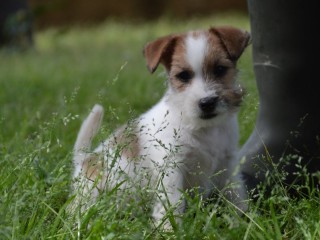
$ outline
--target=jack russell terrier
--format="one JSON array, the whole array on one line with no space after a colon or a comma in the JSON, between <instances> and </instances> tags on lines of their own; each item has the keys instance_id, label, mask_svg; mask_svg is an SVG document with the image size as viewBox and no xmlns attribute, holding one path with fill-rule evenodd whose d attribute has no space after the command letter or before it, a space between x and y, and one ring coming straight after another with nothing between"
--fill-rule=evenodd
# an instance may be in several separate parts
<instances>
[{"instance_id":1,"label":"jack russell terrier","mask_svg":"<svg viewBox=\"0 0 320 240\"><path fill-rule=\"evenodd\" d=\"M144 49L144 54L149 71L153 73L161 63L164 67L168 77L168 89L160 101L148 111L126 125L117 130L95 150L90 152L91 141L99 129L103 114L103 108L96 104L82 125L77 138L74 149L74 189L77 193L77 203L85 202L87 205L96 199L101 190L116 188L121 189L129 188L134 189L135 185L144 186L148 184L153 187L156 194L152 207L152 216L158 224L163 223L168 209L174 205L174 215L182 214L186 207L186 203L182 196L185 191L196 187L205 199L210 197L214 191L220 191L241 213L247 209L245 186L238 170L240 164L237 156L238 138L237 112L242 101L243 92L236 80L237 73L236 66L237 61L249 43L250 36L248 32L233 27L226 26L222 27L212 27L207 30L193 31L181 34L174 34L160 38L147 44Z\"/></svg>"}]
</instances>

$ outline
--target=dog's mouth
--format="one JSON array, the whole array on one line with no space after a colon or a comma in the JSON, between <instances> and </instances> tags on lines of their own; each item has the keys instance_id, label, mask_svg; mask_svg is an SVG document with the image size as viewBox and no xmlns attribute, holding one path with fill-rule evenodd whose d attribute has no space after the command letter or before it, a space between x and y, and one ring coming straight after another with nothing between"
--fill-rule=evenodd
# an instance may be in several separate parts
<instances>
[{"instance_id":1,"label":"dog's mouth","mask_svg":"<svg viewBox=\"0 0 320 240\"><path fill-rule=\"evenodd\" d=\"M214 112L202 112L200 116L201 119L208 120L213 118L217 116L218 114Z\"/></svg>"}]
</instances>

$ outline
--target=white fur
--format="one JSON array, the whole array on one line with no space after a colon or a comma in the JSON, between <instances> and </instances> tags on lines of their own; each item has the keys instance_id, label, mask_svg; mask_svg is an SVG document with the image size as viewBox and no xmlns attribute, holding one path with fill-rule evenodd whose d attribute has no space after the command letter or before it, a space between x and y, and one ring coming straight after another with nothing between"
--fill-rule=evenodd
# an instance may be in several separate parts
<instances>
[{"instance_id":1,"label":"white fur","mask_svg":"<svg viewBox=\"0 0 320 240\"><path fill-rule=\"evenodd\" d=\"M75 151L74 159L74 163L75 167L74 174L76 176L80 174L81 172L83 162L87 157L87 155L91 153L89 153L91 145L92 140L95 135L100 127L102 119L103 113L103 107L97 104L93 107L93 108L91 112L85 121L84 121L78 134L77 140L74 147L74 153Z\"/></svg>"},{"instance_id":2,"label":"white fur","mask_svg":"<svg viewBox=\"0 0 320 240\"><path fill-rule=\"evenodd\" d=\"M235 112L229 112L221 108L219 115L212 119L206 120L199 118L199 111L198 103L200 99L210 96L215 96L215 87L204 81L201 71L207 48L207 41L205 36L194 37L190 35L186 40L186 57L195 74L192 84L183 92L174 92L170 86L164 97L152 108L147 112L139 117L137 121L136 131L138 135L140 148L140 161L133 161L123 156L116 160L116 167L112 167L110 162L114 160L114 150L110 146L111 137L94 151L104 157L104 161L107 162L103 175L107 181L98 186L105 188L105 184L114 186L121 181L128 179L138 179L142 174L142 170L147 171L151 178L152 183L159 192L152 214L156 221L160 221L165 214L166 202L164 198L168 197L169 202L176 207L176 214L181 214L185 207L185 201L181 199L183 190L199 187L204 197L208 197L214 189L224 191L225 186L231 182L239 184L240 186L225 193L226 197L243 211L248 207L244 201L246 196L242 181L239 174L235 172L237 164L237 155L238 133L237 116ZM98 112L95 107L82 127L78 136L77 142L86 142L87 146L80 145L83 148L87 148L92 137L90 133L95 132L98 125L93 119L100 119L93 114ZM75 156L81 155L83 151L76 146ZM82 174L77 167L74 177L78 177ZM89 134L81 134L86 128L90 129ZM160 193L163 185L167 194ZM118 174L119 169L124 172L126 176ZM79 166L78 160L76 156L74 165ZM147 181L139 181L141 185ZM92 184L88 180L86 184ZM123 186L130 183L125 182ZM93 124L88 127L88 123Z\"/></svg>"},{"instance_id":3,"label":"white fur","mask_svg":"<svg viewBox=\"0 0 320 240\"><path fill-rule=\"evenodd\" d=\"M197 76L201 75L204 58L206 51L207 45L207 41L206 36L202 34L198 36L194 36L190 33L186 39L186 56L187 60L192 67Z\"/></svg>"}]
</instances>

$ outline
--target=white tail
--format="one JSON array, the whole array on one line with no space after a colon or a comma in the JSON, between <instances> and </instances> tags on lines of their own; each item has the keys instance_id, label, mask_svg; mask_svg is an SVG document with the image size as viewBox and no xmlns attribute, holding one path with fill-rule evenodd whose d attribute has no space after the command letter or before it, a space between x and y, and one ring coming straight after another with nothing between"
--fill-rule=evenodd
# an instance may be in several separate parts
<instances>
[{"instance_id":1,"label":"white tail","mask_svg":"<svg viewBox=\"0 0 320 240\"><path fill-rule=\"evenodd\" d=\"M74 148L74 163L76 166L82 164L82 161L84 157L80 157L84 155L85 155L86 152L90 151L92 139L96 135L98 130L99 130L102 120L103 114L103 107L100 105L96 104L93 108L88 117L83 122L79 132L77 138Z\"/></svg>"}]
</instances>

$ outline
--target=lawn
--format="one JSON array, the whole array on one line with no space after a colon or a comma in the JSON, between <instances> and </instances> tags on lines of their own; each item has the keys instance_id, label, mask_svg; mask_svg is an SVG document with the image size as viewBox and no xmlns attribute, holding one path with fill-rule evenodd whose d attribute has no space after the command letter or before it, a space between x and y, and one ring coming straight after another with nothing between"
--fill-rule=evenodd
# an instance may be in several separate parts
<instances>
[{"instance_id":1,"label":"lawn","mask_svg":"<svg viewBox=\"0 0 320 240\"><path fill-rule=\"evenodd\" d=\"M75 217L69 217L65 210L72 199L69 195L72 149L80 124L95 103L101 103L106 109L102 131L97 138L96 142L102 139L116 127L145 111L160 99L165 89L165 76L162 68L152 75L147 70L142 54L143 44L165 34L218 25L231 25L250 30L248 16L234 13L183 21L176 21L165 18L157 22L141 23L121 23L110 20L96 26L79 26L51 29L35 33L35 49L23 52L8 50L0 50L0 221L0 239L320 239L320 220L319 193L314 189L310 189L309 194L297 199L290 198L280 180L271 180L259 187L257 200L250 202L250 208L244 216L239 216L232 205L222 199L218 199L219 204L213 203L204 203L199 196L188 200L189 209L183 217L183 222L180 227L170 232L154 227L144 208L144 202L132 202L123 210L118 209L111 194L105 194L89 212ZM247 94L239 115L240 133L241 138L239 145L243 144L253 129L258 105L258 97L254 79L250 46L238 62L239 80L246 90ZM274 187L272 196L264 196L264 189L268 184ZM137 213L133 217L131 213L134 208Z\"/></svg>"}]
</instances>

